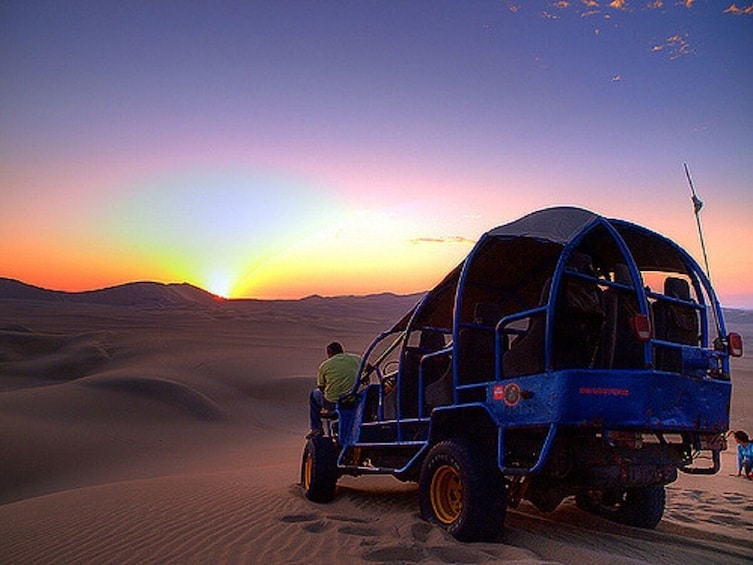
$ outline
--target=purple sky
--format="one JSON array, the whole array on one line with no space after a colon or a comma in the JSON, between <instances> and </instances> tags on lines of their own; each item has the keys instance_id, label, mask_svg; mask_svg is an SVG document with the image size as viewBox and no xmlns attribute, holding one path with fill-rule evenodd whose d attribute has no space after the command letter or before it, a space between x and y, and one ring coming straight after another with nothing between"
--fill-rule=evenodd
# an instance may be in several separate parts
<instances>
[{"instance_id":1,"label":"purple sky","mask_svg":"<svg viewBox=\"0 0 753 565\"><path fill-rule=\"evenodd\" d=\"M234 296L274 297L383 291L410 292L429 288L468 252L470 243L484 231L542 206L572 204L638 222L670 236L699 258L697 235L682 164L688 162L701 198L713 278L724 304L753 307L753 254L745 242L753 240L753 118L753 4L697 0L693 2L305 1L245 2L3 2L0 7L0 274L43 286L79 290L139 279L186 281Z\"/></svg>"}]
</instances>

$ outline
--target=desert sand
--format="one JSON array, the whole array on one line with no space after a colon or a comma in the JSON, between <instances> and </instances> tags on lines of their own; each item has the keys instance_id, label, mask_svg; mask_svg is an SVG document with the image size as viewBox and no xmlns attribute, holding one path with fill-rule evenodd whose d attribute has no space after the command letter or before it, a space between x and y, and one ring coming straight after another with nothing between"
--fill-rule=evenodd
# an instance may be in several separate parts
<instances>
[{"instance_id":1,"label":"desert sand","mask_svg":"<svg viewBox=\"0 0 753 565\"><path fill-rule=\"evenodd\" d=\"M508 511L505 532L496 543L463 544L420 519L415 485L384 477L342 478L333 504L309 503L298 486L300 458L307 426L307 396L327 342L338 338L349 350L361 353L373 336L385 329L415 302L415 298L382 295L373 297L311 298L298 301L205 301L144 299L87 301L0 299L0 563L400 563L752 563L753 555L753 482L737 477L734 442L723 455L721 472L714 476L682 476L668 487L667 510L656 531L646 531L618 525L579 511L571 499L548 515L525 503ZM745 358L734 361L731 427L753 432L753 361ZM753 346L753 315L732 311L727 322Z\"/></svg>"}]
</instances>

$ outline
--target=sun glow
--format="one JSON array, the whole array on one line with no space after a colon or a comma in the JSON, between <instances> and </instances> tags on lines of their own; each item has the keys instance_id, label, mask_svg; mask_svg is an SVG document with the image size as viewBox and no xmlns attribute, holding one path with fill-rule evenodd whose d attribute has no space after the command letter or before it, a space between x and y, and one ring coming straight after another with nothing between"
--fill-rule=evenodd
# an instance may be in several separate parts
<instances>
[{"instance_id":1,"label":"sun glow","mask_svg":"<svg viewBox=\"0 0 753 565\"><path fill-rule=\"evenodd\" d=\"M419 215L415 210L398 214L390 209L373 210L350 210L346 217L300 239L247 273L235 289L237 296L252 296L258 298L298 298L311 294L331 295L356 293L365 294L389 291L399 293L409 293L423 291L431 287L469 251L472 241L462 237L441 237L435 233L418 230L412 222Z\"/></svg>"},{"instance_id":2,"label":"sun glow","mask_svg":"<svg viewBox=\"0 0 753 565\"><path fill-rule=\"evenodd\" d=\"M217 270L210 273L207 278L206 287L209 292L223 298L230 298L232 293L234 282L231 276L226 272Z\"/></svg>"}]
</instances>

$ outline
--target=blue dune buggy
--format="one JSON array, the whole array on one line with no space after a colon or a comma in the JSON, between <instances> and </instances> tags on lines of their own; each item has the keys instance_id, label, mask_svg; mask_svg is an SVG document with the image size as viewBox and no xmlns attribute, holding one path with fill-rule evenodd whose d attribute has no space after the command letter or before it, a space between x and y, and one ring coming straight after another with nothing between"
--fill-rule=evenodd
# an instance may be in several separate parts
<instances>
[{"instance_id":1,"label":"blue dune buggy","mask_svg":"<svg viewBox=\"0 0 753 565\"><path fill-rule=\"evenodd\" d=\"M362 382L338 402L327 435L310 439L304 448L300 480L309 500L323 503L334 499L337 479L344 475L390 474L402 481L417 481L421 515L461 540L494 540L502 530L506 508L527 499L544 512L553 511L567 496L573 496L579 508L631 526L653 529L663 517L666 485L676 480L678 472L712 474L720 469L720 452L726 448L731 392L729 357L743 355L740 335L726 333L720 305L704 272L688 253L667 238L627 221L606 218L580 208L560 207L539 211L485 233L462 263L448 275L388 331L378 336L366 350L362 363Z\"/></svg>"}]
</instances>

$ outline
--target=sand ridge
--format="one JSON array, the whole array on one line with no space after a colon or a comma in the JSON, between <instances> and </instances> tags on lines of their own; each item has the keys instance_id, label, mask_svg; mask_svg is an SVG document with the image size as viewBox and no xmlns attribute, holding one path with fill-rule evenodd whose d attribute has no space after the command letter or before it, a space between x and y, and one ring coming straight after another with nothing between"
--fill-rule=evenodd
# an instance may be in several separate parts
<instances>
[{"instance_id":1,"label":"sand ridge","mask_svg":"<svg viewBox=\"0 0 753 565\"><path fill-rule=\"evenodd\" d=\"M415 299L386 296L270 302L248 301L202 304L124 306L10 299L0 300L0 438L4 460L0 470L0 563L300 563L321 561L331 563L752 563L753 482L736 477L734 445L722 456L723 471L711 477L681 475L668 489L665 517L654 532L625 527L579 511L571 500L545 515L526 503L508 511L505 532L496 543L462 544L419 518L416 486L386 477L344 477L333 504L319 505L307 501L297 483L306 422L306 397L327 341L339 338L350 351L362 352L369 340L401 316ZM753 365L747 358L735 362L732 426L753 431L751 404ZM733 316L734 328L753 344L750 315Z\"/></svg>"}]
</instances>

